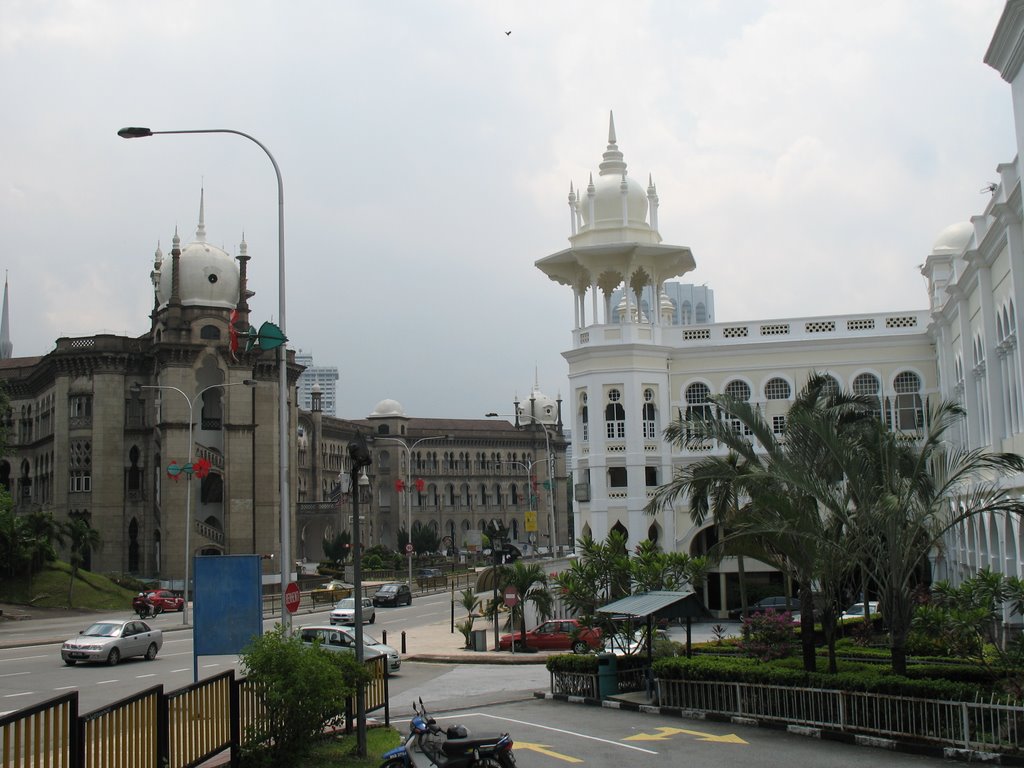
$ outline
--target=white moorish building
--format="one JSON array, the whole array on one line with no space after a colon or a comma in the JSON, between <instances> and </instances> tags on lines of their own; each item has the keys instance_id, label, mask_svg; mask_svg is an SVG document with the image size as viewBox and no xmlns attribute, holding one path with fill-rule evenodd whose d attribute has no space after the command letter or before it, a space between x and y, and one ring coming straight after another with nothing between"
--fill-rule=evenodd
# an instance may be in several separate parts
<instances>
[{"instance_id":1,"label":"white moorish building","mask_svg":"<svg viewBox=\"0 0 1024 768\"><path fill-rule=\"evenodd\" d=\"M958 438L964 446L1024 452L1024 373L1017 341L1022 326L1017 310L1024 302L1024 240L1019 158L998 166L1000 181L983 213L941 231L922 269L929 282L929 309L681 325L675 301L664 292L663 284L695 270L695 258L688 247L663 243L658 224L659 197L651 176L645 186L630 175L610 119L608 143L597 171L582 189L569 188L569 247L535 262L549 278L572 289L575 324L568 352L570 391L566 422L573 434L575 531L602 541L612 529L626 533L631 546L647 538L667 549L701 555L715 541L712 525L693 526L684 502L653 517L643 511L653 492L687 462L725 449L712 444L697 452L669 445L661 433L676 415L706 408L708 396L725 393L756 404L779 431L794 395L813 371L828 373L841 388L878 398L880 415L891 428L912 433L924 424L929 401L957 399L968 411ZM1024 577L1024 528L1021 520L979 519L953 534L933 563L933 577L959 580L985 567ZM1012 84L1019 153L1024 141L1024 0L1008 2L985 60ZM707 607L720 612L739 604L735 563L727 560L709 580ZM766 589L782 583L778 573L747 563L747 572ZM651 312L645 296L659 295L658 312ZM1024 477L1011 480L1024 495Z\"/></svg>"}]
</instances>

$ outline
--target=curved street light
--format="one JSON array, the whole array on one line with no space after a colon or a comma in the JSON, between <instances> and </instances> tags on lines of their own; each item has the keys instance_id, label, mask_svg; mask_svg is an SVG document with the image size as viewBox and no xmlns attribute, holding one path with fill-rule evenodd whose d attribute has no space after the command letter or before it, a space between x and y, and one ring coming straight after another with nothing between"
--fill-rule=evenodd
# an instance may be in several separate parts
<instances>
[{"instance_id":1,"label":"curved street light","mask_svg":"<svg viewBox=\"0 0 1024 768\"><path fill-rule=\"evenodd\" d=\"M186 467L185 543L184 579L183 585L184 601L182 613L183 625L188 625L189 607L189 576L191 557L190 533L193 523L191 511L191 483L193 472L192 468L194 457L193 427L194 421L194 407L204 393L210 390L240 385L255 386L257 381L248 379L238 382L223 383L210 385L200 390L191 398L181 389L172 385L143 385L135 384L131 388L136 395L143 389L151 389L175 391L185 399L189 410L188 441L188 463Z\"/></svg>"},{"instance_id":2,"label":"curved street light","mask_svg":"<svg viewBox=\"0 0 1024 768\"><path fill-rule=\"evenodd\" d=\"M279 482L280 504L281 576L280 585L282 600L290 578L291 560L290 509L288 435L287 360L286 346L283 342L278 348L279 384L279 453L280 473ZM234 129L200 129L155 131L145 127L125 127L117 131L119 136L126 139L175 134L231 134L243 137L259 146L271 161L276 176L278 192L278 266L279 274L278 325L286 341L286 306L284 228L284 197L282 176L276 159L264 144L249 134ZM291 614L282 610L282 623L286 635L291 633Z\"/></svg>"},{"instance_id":3,"label":"curved street light","mask_svg":"<svg viewBox=\"0 0 1024 768\"><path fill-rule=\"evenodd\" d=\"M420 443L433 440L451 440L451 435L446 434L419 438L410 445L403 439L395 437L373 437L373 443L388 441L401 445L405 451L407 460L406 468L407 472L406 483L408 519L408 543L411 547L412 539L412 472L411 459L412 451ZM412 553L407 553L408 567L408 581L410 592L412 589ZM444 532L439 530L439 535Z\"/></svg>"}]
</instances>

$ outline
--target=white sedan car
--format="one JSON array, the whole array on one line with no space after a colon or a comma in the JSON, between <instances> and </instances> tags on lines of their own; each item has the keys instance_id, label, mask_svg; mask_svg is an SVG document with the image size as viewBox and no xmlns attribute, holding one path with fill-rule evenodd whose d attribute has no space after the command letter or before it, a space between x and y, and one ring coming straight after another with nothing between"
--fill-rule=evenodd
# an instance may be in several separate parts
<instances>
[{"instance_id":1,"label":"white sedan car","mask_svg":"<svg viewBox=\"0 0 1024 768\"><path fill-rule=\"evenodd\" d=\"M355 598L348 597L341 600L336 604L330 615L330 622L332 625L339 624L355 624ZM365 597L362 600L362 618L363 622L373 624L375 621L375 609L371 598Z\"/></svg>"},{"instance_id":2,"label":"white sedan car","mask_svg":"<svg viewBox=\"0 0 1024 768\"><path fill-rule=\"evenodd\" d=\"M863 620L865 616L865 604L862 602L858 602L847 608L841 615L840 620L855 619L859 619ZM876 601L868 601L868 609L869 617L877 616L879 613L879 603Z\"/></svg>"},{"instance_id":3,"label":"white sedan car","mask_svg":"<svg viewBox=\"0 0 1024 768\"><path fill-rule=\"evenodd\" d=\"M162 630L151 628L145 621L134 620L110 620L98 621L65 642L61 649L61 655L65 664L72 666L79 662L101 662L112 666L117 664L121 659L133 656L142 656L147 660L154 660L163 643Z\"/></svg>"},{"instance_id":4,"label":"white sedan car","mask_svg":"<svg viewBox=\"0 0 1024 768\"><path fill-rule=\"evenodd\" d=\"M398 650L391 646L381 642L372 636L364 632L363 635L363 643L366 648L385 655L388 661L387 667L388 673L399 672L401 665L401 658ZM349 638L353 646L355 642L355 628L341 628L340 631Z\"/></svg>"}]
</instances>

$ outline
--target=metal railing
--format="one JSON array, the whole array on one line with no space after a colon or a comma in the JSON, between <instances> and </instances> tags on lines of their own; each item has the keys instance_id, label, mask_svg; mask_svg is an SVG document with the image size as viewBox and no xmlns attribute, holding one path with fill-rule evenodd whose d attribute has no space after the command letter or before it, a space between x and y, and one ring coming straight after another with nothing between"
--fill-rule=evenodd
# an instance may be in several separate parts
<instances>
[{"instance_id":1,"label":"metal railing","mask_svg":"<svg viewBox=\"0 0 1024 768\"><path fill-rule=\"evenodd\" d=\"M936 700L840 690L786 687L760 684L670 680L657 679L659 705L676 709L697 711L831 729L858 734L889 738L900 738L970 750L1019 752L1024 739L1024 707L1006 704Z\"/></svg>"},{"instance_id":2,"label":"metal railing","mask_svg":"<svg viewBox=\"0 0 1024 768\"><path fill-rule=\"evenodd\" d=\"M165 694L162 686L156 686L79 717L77 690L0 718L0 764L5 768L190 768L230 748L233 765L237 763L240 748L253 730L271 716L257 687L245 679L236 679L230 671ZM386 658L382 656L365 661L372 677L366 688L366 712L385 709L385 723L389 722ZM345 717L347 729L354 720L353 706L349 702Z\"/></svg>"}]
</instances>

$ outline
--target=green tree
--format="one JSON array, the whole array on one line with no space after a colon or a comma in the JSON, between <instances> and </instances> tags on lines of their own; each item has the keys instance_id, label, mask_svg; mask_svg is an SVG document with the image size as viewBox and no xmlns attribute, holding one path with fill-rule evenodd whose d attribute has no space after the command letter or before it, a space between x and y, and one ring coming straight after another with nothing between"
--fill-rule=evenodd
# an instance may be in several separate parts
<instances>
[{"instance_id":1,"label":"green tree","mask_svg":"<svg viewBox=\"0 0 1024 768\"><path fill-rule=\"evenodd\" d=\"M726 447L727 458L700 464L696 474L684 466L667 485L659 487L647 508L651 513L670 505L677 497L691 495L691 508L701 518L709 508L731 524L719 541L716 554L733 553L752 557L777 568L799 584L802 658L805 671L816 670L814 638L815 605L812 587L827 577L836 578L835 568L825 567L836 562L844 547L845 525L831 518L830 510L821 506L815 493L822 486L842 485L842 475L836 462L823 449L821 433L845 434L870 417L870 401L840 392L833 378L822 374L812 374L793 400L781 434L777 434L756 405L724 395L711 398L712 408L698 409L670 424L665 431L666 440L689 448ZM730 517L730 496L750 498L743 509Z\"/></svg>"},{"instance_id":2,"label":"green tree","mask_svg":"<svg viewBox=\"0 0 1024 768\"><path fill-rule=\"evenodd\" d=\"M272 717L264 719L249 727L245 738L250 749L262 746L271 766L291 766L306 753L314 739L321 734L328 723L344 714L346 698L353 696L359 686L365 685L369 678L368 672L351 654L334 652L303 644L297 635L287 636L279 623L272 631L254 638L241 654L242 666L249 681L257 686Z\"/></svg>"},{"instance_id":3,"label":"green tree","mask_svg":"<svg viewBox=\"0 0 1024 768\"><path fill-rule=\"evenodd\" d=\"M69 563L71 567L68 596L68 606L72 608L73 589L78 572L89 552L100 549L102 545L102 539L98 531L94 529L84 520L79 517L72 517L64 526L64 532L68 542L69 552Z\"/></svg>"},{"instance_id":4,"label":"green tree","mask_svg":"<svg viewBox=\"0 0 1024 768\"><path fill-rule=\"evenodd\" d=\"M342 565L348 558L351 552L351 533L346 530L338 533L331 539L323 538L323 549L325 557L331 564L336 567Z\"/></svg>"},{"instance_id":5,"label":"green tree","mask_svg":"<svg viewBox=\"0 0 1024 768\"><path fill-rule=\"evenodd\" d=\"M27 569L31 560L31 552L27 542L27 534L24 527L24 519L15 513L13 506L13 501L5 489L0 488L0 560L8 578L13 578Z\"/></svg>"},{"instance_id":6,"label":"green tree","mask_svg":"<svg viewBox=\"0 0 1024 768\"><path fill-rule=\"evenodd\" d=\"M519 597L518 603L510 609L510 623L514 628L517 624L521 633L525 638L526 630L526 604L531 603L542 621L550 617L553 600L548 587L547 575L541 565L535 563L525 564L519 560L509 566L504 566L499 571L499 592L503 592L509 587L514 587ZM514 641L514 647L518 647L520 642Z\"/></svg>"},{"instance_id":7,"label":"green tree","mask_svg":"<svg viewBox=\"0 0 1024 768\"><path fill-rule=\"evenodd\" d=\"M440 545L440 538L436 531L433 527L426 525L414 526L412 533L412 541L416 554L420 555L429 553L438 552Z\"/></svg>"},{"instance_id":8,"label":"green tree","mask_svg":"<svg viewBox=\"0 0 1024 768\"><path fill-rule=\"evenodd\" d=\"M466 649L471 647L471 640L474 621L481 602L471 585L460 592L460 605L466 610L467 615L465 620L456 624L456 626L464 636Z\"/></svg>"},{"instance_id":9,"label":"green tree","mask_svg":"<svg viewBox=\"0 0 1024 768\"><path fill-rule=\"evenodd\" d=\"M587 536L577 541L578 558L574 559L569 568L556 574L554 579L558 593L565 603L584 624L593 623L597 608L629 594L631 590L631 576L625 534L612 530L604 542L598 542Z\"/></svg>"},{"instance_id":10,"label":"green tree","mask_svg":"<svg viewBox=\"0 0 1024 768\"><path fill-rule=\"evenodd\" d=\"M960 523L978 515L1024 515L1024 502L1009 495L1002 481L1005 476L1024 471L1024 458L1016 454L954 447L946 438L947 433L964 415L963 409L953 402L943 402L930 409L923 434L911 436L888 430L881 421L873 421L857 434L825 442L833 459L842 467L843 486L819 486L814 492L836 515L846 515L861 566L878 589L881 612L888 626L893 671L900 675L906 672L906 645L916 605L915 590L928 578L928 554L941 547L945 534Z\"/></svg>"}]
</instances>

